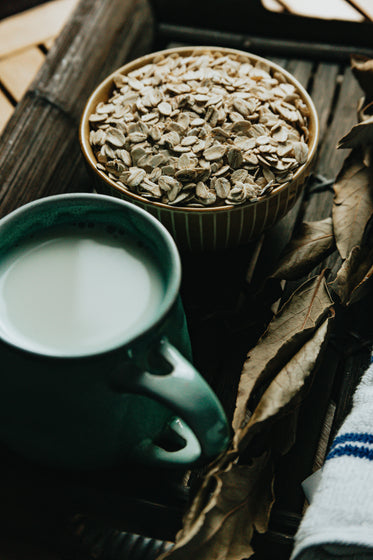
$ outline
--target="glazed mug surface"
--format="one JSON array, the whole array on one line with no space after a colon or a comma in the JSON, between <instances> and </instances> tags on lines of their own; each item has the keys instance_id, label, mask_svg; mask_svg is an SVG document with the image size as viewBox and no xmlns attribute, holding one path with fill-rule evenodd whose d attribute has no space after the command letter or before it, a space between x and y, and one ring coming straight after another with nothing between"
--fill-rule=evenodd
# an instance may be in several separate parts
<instances>
[{"instance_id":1,"label":"glazed mug surface","mask_svg":"<svg viewBox=\"0 0 373 560\"><path fill-rule=\"evenodd\" d=\"M164 226L148 213L127 202L106 195L75 193L43 198L25 205L0 220L0 440L12 449L32 460L55 467L87 469L115 466L130 462L163 466L188 466L207 462L226 449L230 435L226 416L216 395L191 363L191 350L186 321L179 294L181 267L176 245Z\"/></svg>"}]
</instances>

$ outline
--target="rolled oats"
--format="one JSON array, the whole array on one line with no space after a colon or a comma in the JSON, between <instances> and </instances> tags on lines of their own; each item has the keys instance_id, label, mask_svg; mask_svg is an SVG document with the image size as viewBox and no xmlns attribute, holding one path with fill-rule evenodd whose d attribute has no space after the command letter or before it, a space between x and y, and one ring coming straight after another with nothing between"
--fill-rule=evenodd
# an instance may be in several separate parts
<instances>
[{"instance_id":1,"label":"rolled oats","mask_svg":"<svg viewBox=\"0 0 373 560\"><path fill-rule=\"evenodd\" d=\"M263 62L253 62L238 55L212 52L207 48L203 54L194 53L184 57L177 54L157 56L152 62L126 74L117 74L114 79L115 88L106 103L100 102L89 119L91 129L89 139L97 160L97 168L105 172L120 186L147 198L164 204L196 207L234 205L255 201L271 192L275 187L291 181L297 168L308 160L308 124L309 110L293 84L287 82L286 77Z\"/></svg>"}]
</instances>

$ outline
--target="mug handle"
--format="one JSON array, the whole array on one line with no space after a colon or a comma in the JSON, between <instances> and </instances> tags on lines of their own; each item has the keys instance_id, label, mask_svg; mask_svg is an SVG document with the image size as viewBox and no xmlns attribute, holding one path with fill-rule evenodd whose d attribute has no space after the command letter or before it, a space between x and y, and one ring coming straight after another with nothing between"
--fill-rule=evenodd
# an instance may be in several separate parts
<instances>
[{"instance_id":1,"label":"mug handle","mask_svg":"<svg viewBox=\"0 0 373 560\"><path fill-rule=\"evenodd\" d=\"M138 457L154 464L173 466L185 466L202 461L207 461L215 457L225 450L230 439L230 430L225 413L220 402L211 388L197 371L167 339L160 341L159 352L173 369L170 373L159 375L146 371L127 376L117 381L116 388L128 392L140 394L154 399L163 404L177 415L169 424L170 428L185 440L186 444L183 448L175 451L169 451L160 447L151 441L142 442L138 447L135 453Z\"/></svg>"}]
</instances>

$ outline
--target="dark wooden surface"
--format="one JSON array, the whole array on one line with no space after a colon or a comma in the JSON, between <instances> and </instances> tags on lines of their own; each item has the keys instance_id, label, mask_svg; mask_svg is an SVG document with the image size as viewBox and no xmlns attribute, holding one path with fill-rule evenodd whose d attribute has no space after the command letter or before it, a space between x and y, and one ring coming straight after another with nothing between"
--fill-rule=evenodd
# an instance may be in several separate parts
<instances>
[{"instance_id":1,"label":"dark wooden surface","mask_svg":"<svg viewBox=\"0 0 373 560\"><path fill-rule=\"evenodd\" d=\"M147 0L106 0L98 1L82 0L57 40L55 46L49 54L41 70L23 98L19 103L2 136L0 156L0 216L4 215L24 203L42 196L66 192L91 190L91 183L85 172L78 139L78 125L84 105L90 93L102 79L116 68L148 51L152 44L154 23Z\"/></svg>"},{"instance_id":2,"label":"dark wooden surface","mask_svg":"<svg viewBox=\"0 0 373 560\"><path fill-rule=\"evenodd\" d=\"M282 57L275 51L266 55L292 73L309 90L320 117L320 141L316 166L302 198L288 215L260 241L237 249L203 256L182 254L183 273L182 294L190 329L195 365L217 393L228 415L232 417L241 368L247 352L255 344L271 317L272 295L262 290L263 281L301 220L318 220L330 215L332 203L330 183L322 188L323 179L334 180L347 153L336 149L337 142L356 121L356 109L361 92L351 73L347 59L335 61L312 58ZM154 29L146 1L88 1L82 0L37 80L19 106L0 141L0 211L3 215L29 200L53 193L90 189L90 182L79 151L77 125L81 109L90 90L109 71L145 51L168 47L185 38L182 29L173 39L157 19ZM184 472L170 476L158 472L132 471L73 476L38 469L3 451L0 518L4 534L23 535L36 545L47 542L52 551L44 557L60 559L73 550L77 558L85 556L69 538L71 526L65 524L79 513L84 515L86 531L81 534L87 552L100 543L95 559L120 560L142 557L130 555L125 546L115 548L113 541L122 530L141 532L160 539L171 539L179 526L187 497L182 484ZM369 315L373 302L369 299L339 314L334 332L312 387L299 410L296 441L290 452L278 462L276 476L276 499L268 534L256 540L258 558L289 558L293 537L305 504L300 484L323 460L328 443L349 410L352 392L367 363L372 337ZM232 34L223 38L234 47L243 48L242 36ZM332 275L340 264L336 251L327 260ZM201 32L193 37L189 29L188 44L203 43ZM63 81L55 80L64 60ZM297 284L292 283L285 287L285 294L291 292ZM97 29L104 38L97 49ZM135 503L140 495L144 502ZM115 26L110 25L115 13ZM212 38L207 32L205 42ZM221 35L215 35L217 45Z\"/></svg>"},{"instance_id":3,"label":"dark wooden surface","mask_svg":"<svg viewBox=\"0 0 373 560\"><path fill-rule=\"evenodd\" d=\"M185 287L186 307L190 314L191 331L196 363L220 396L229 415L233 413L235 396L241 367L246 354L263 330L266 322L270 318L267 299L257 296L264 279L276 262L282 249L300 222L319 220L331 215L333 193L330 180L335 178L348 152L336 149L338 141L357 120L356 109L362 93L347 64L341 65L333 63L298 59L281 59L269 57L292 73L308 90L314 102L320 118L320 141L313 179L309 180L302 199L286 217L266 235L257 260L252 281L248 284L245 278L255 251L253 247L240 248L234 255L232 251L199 260L194 257L185 258ZM370 321L372 302L371 297L346 312L339 310L332 337L312 386L299 411L295 445L287 455L278 462L275 487L276 499L267 536L256 538L257 559L270 558L286 559L290 556L293 537L306 504L300 483L317 468L321 466L330 441L349 410L353 391L363 371L368 366L373 333ZM323 264L311 272L310 277L326 266L330 267L333 276L342 262L335 251ZM284 293L288 295L305 279L285 285ZM211 287L203 292L198 292L196 272L202 284ZM328 180L326 188L321 187L324 179Z\"/></svg>"},{"instance_id":4,"label":"dark wooden surface","mask_svg":"<svg viewBox=\"0 0 373 560\"><path fill-rule=\"evenodd\" d=\"M348 48L369 50L373 48L371 40L371 22L355 22L322 20L318 18L307 18L288 13L274 13L265 9L260 0L229 0L217 0L213 2L194 0L182 3L177 3L172 0L152 0L157 21L166 25L179 26L190 29L192 34L198 29L203 29L213 33L220 33L220 40L228 40L228 34L234 34L233 42L238 42L242 39L249 46L265 50L268 55L270 47L276 50L277 54L289 52L289 48L298 48L298 52L304 57L310 57L307 51L307 46L312 49L312 56L322 60L331 57L341 58L341 47Z\"/></svg>"}]
</instances>

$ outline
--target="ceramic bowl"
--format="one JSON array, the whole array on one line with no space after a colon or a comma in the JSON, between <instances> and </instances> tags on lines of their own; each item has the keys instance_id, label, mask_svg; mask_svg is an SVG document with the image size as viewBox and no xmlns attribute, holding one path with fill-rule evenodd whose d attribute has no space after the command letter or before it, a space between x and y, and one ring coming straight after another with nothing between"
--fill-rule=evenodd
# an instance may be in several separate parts
<instances>
[{"instance_id":1,"label":"ceramic bowl","mask_svg":"<svg viewBox=\"0 0 373 560\"><path fill-rule=\"evenodd\" d=\"M301 193L314 161L317 148L319 129L317 112L311 99L306 90L293 76L278 65L264 58L237 49L201 47L179 47L155 52L134 60L123 66L103 80L90 95L84 109L81 119L79 134L82 152L93 177L95 190L100 193L112 195L134 203L148 211L161 221L173 236L179 249L189 251L217 250L247 244L276 223L292 208ZM297 92L308 109L308 159L295 171L292 179L274 188L270 194L260 197L254 202L248 202L240 205L226 204L219 206L190 207L186 206L171 206L161 202L150 200L131 191L111 178L106 172L97 168L97 161L89 141L90 127L89 118L100 102L107 102L115 86L113 79L118 72L123 74L128 73L150 63L161 54L165 55L176 54L180 56L188 56L194 53L201 54L206 51L211 52L218 51L222 53L235 55L254 63L265 63L269 68L272 76L275 71L282 75L285 81L294 85Z\"/></svg>"}]
</instances>

